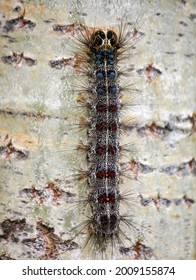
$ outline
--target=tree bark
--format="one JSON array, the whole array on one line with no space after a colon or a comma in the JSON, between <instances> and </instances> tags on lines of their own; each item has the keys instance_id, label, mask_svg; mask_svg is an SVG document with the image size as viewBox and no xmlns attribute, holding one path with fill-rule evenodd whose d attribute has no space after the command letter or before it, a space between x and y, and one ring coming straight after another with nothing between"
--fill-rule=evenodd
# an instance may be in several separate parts
<instances>
[{"instance_id":1,"label":"tree bark","mask_svg":"<svg viewBox=\"0 0 196 280\"><path fill-rule=\"evenodd\" d=\"M85 131L80 131L76 125L83 111L76 106L78 73L74 66L74 54L78 52L73 38L53 29L56 24L65 25L75 23L85 24L90 27L111 27L118 30L121 21L127 23L126 29L131 30L135 26L138 31L144 33L138 40L134 39L132 48L125 62L125 68L130 70L129 84L140 91L133 95L135 105L126 110L127 119L134 117L137 124L122 136L123 143L133 143L134 151L127 152L122 160L123 164L138 180L123 179L122 189L133 192L133 208L123 204L123 211L132 215L142 233L139 239L131 230L125 233L133 239L114 251L114 258L195 259L195 201L196 197L195 162L195 90L196 86L195 73L195 41L196 1L141 1L111 0L91 1L61 0L55 1L41 0L20 2L22 1L0 1L1 20L0 61L0 82L1 86L0 99L0 218L1 226L0 241L0 254L2 259L70 259L87 258L89 253L81 254L85 236L82 232L72 240L76 231L70 231L72 227L83 221L83 215L73 202L78 199L78 195L85 197L86 191L83 182L73 179L73 175L86 168L85 156L76 150L76 145L82 140L85 144L86 138ZM134 251L133 244L137 244L144 246ZM70 61L62 59L72 58Z\"/></svg>"}]
</instances>

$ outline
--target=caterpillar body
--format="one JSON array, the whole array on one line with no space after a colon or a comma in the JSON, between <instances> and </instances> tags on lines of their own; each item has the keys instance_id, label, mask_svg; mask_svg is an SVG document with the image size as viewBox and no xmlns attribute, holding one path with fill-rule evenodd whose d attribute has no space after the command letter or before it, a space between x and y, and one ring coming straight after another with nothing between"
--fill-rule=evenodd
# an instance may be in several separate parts
<instances>
[{"instance_id":1,"label":"caterpillar body","mask_svg":"<svg viewBox=\"0 0 196 280\"><path fill-rule=\"evenodd\" d=\"M86 101L88 113L87 122L87 143L86 147L88 166L86 173L88 188L88 193L86 201L89 207L90 215L86 222L86 227L88 234L84 248L89 243L94 246L93 251L103 256L107 251L109 242L111 246L111 254L116 243L122 243L126 235L121 229L122 223L125 226L132 226L135 232L137 230L132 224L129 216L122 215L119 208L120 202L124 200L127 194L123 195L120 191L119 185L121 173L120 164L120 157L123 147L119 145L120 132L122 124L120 121L120 111L123 106L121 99L122 93L127 88L120 85L119 78L121 74L119 65L119 61L125 56L127 49L127 43L132 38L129 32L125 33L125 26L121 25L117 34L111 29L107 28L97 29L96 28L90 29L83 27L77 38L79 44L80 52L77 59L84 62L80 68L84 75L85 74L87 86L84 94L87 94ZM132 34L137 34L136 28Z\"/></svg>"},{"instance_id":2,"label":"caterpillar body","mask_svg":"<svg viewBox=\"0 0 196 280\"><path fill-rule=\"evenodd\" d=\"M120 154L119 147L119 132L120 88L118 78L117 60L122 53L123 39L117 36L113 30L95 30L89 39L84 43L87 48L88 62L90 70L89 81L90 85L89 100L89 105L90 125L88 131L88 143L89 147L88 156L89 167L88 176L88 182L90 190L88 198L92 213L91 224L93 237L96 239L95 243L99 250L103 252L109 238L113 244L115 238L118 239L120 222L123 219L119 212L119 203L121 198L119 190L119 158Z\"/></svg>"},{"instance_id":3,"label":"caterpillar body","mask_svg":"<svg viewBox=\"0 0 196 280\"><path fill-rule=\"evenodd\" d=\"M191 3L179 0L177 4L146 1L78 1L71 1L43 1L43 6L34 1L34 3L10 1L1 5L3 14L0 28L2 32L1 62L2 72L1 79L2 83L0 116L1 211L0 258L27 259L77 259L84 258L147 259L194 259L194 212L195 200L193 191L195 183L195 158L193 158L195 119L193 96L194 81L192 70L194 51L192 43L195 17ZM143 41L135 47L135 45L142 36ZM142 24L137 17L142 13ZM172 31L169 26L176 26Z\"/></svg>"}]
</instances>

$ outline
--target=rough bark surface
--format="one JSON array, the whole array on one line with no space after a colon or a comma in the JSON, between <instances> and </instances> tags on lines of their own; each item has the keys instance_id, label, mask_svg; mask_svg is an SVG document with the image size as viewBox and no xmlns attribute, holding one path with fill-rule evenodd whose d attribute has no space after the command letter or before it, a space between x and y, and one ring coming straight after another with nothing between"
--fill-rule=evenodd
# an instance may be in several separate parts
<instances>
[{"instance_id":1,"label":"rough bark surface","mask_svg":"<svg viewBox=\"0 0 196 280\"><path fill-rule=\"evenodd\" d=\"M138 123L123 136L123 143L134 143L134 156L132 151L126 153L123 161L127 169L137 177L139 181L124 179L122 188L133 192L134 206L130 213L129 206L124 205L124 211L135 215L137 224L141 226L143 235L140 240L133 236L133 243L129 242L114 252L114 258L125 259L137 258L174 259L195 259L195 204L196 200L195 159L195 94L196 82L195 75L196 1L141 1L111 0L92 1L60 0L52 1L46 0L24 1L10 0L6 1L0 0L0 89L0 259L69 259L88 258L88 253L81 253L85 237L82 233L73 239L75 233L70 231L73 226L83 221L83 214L73 207L73 201L78 199L78 194L84 196L86 191L82 183L72 180L72 174L86 167L85 156L80 154L74 148L81 139L85 144L86 134L76 128L81 110L77 108L76 93L73 89L77 87L78 74L74 67L73 56L77 51L71 37L53 30L55 24L65 25L77 22L91 27L98 26L112 26L118 29L120 21L127 22L131 30L134 24L139 31L145 34L130 52L125 65L134 74L130 76L130 82L139 90L134 99L136 105L126 111L127 120L133 116ZM132 236L131 230L126 235ZM68 61L62 59L73 57Z\"/></svg>"}]
</instances>

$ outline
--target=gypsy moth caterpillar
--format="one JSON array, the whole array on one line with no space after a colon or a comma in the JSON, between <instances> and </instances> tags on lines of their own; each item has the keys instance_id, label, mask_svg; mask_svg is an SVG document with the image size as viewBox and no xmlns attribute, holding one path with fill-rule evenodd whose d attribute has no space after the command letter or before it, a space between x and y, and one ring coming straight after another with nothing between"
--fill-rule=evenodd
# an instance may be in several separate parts
<instances>
[{"instance_id":1,"label":"gypsy moth caterpillar","mask_svg":"<svg viewBox=\"0 0 196 280\"><path fill-rule=\"evenodd\" d=\"M87 88L82 90L88 95L85 99L81 99L84 107L86 101L88 110L87 121L83 120L81 124L86 126L88 139L87 140L88 153L87 160L87 171L77 175L81 179L86 177L88 187L86 203L89 204L90 213L87 221L81 223L78 227L87 231L87 239L85 243L85 248L90 243L92 247L91 250L101 255L105 255L108 248L108 243L111 243L111 251L113 256L114 245L117 241L122 243L122 236L126 237L125 231L121 230L120 223L131 227L136 231L140 231L133 225L132 218L128 219L128 217L119 213L119 204L122 199L119 188L120 178L120 147L119 143L120 135L120 130L123 126L120 125L119 114L121 107L119 98L127 88L121 86L119 80L121 75L128 75L128 73L120 70L119 62L126 57L126 51L133 46L128 47L128 43L139 33L134 27L134 32L127 32L124 24L121 24L118 33L109 28L88 28L83 26L76 37L79 44L78 50L80 50L78 57L79 61L82 61L83 65L78 67L82 72L82 77L86 78ZM62 30L69 30L68 26L64 26ZM124 127L128 127L126 122ZM55 24L54 30L57 29Z\"/></svg>"},{"instance_id":2,"label":"gypsy moth caterpillar","mask_svg":"<svg viewBox=\"0 0 196 280\"><path fill-rule=\"evenodd\" d=\"M48 232L52 227L57 235L67 239L65 232L78 223L83 214L75 216L68 213L68 194L60 196L62 190L75 194L82 191L82 183L73 181L73 188L68 178L74 170L86 170L85 155L79 155L72 147L65 147L66 141L78 143L81 139L86 144L85 129L81 133L76 129L72 129L73 122L77 128L79 122L75 116L87 114L78 110L73 90L79 73L70 72L72 61L64 61L63 65L70 64L67 70L48 67L48 62L68 57L72 52L65 49L69 43L64 36L58 35L52 30L52 26L57 23L66 24L77 22L80 15L87 26L91 26L97 18L93 27L116 26L116 18L126 11L130 15L126 21L133 21L134 14L143 7L135 0L131 9L130 2L121 1L115 4L111 1L97 1L98 8L92 13L88 12L88 3L84 1L80 2L72 1L68 10L58 1L58 14L55 6L50 0L56 18L51 19L51 13L47 14L47 9L40 14L39 5L36 9L36 14L32 15L26 2L26 19L36 22L36 27L32 30L25 27L8 34L4 32L2 39L9 49L1 48L2 56L6 56L13 52L21 54L23 51L26 57L37 59L37 64L31 68L23 63L19 69L1 61L5 75L0 78L7 82L2 83L1 134L3 138L8 133L17 152L9 144L8 151L12 153L6 158L1 159L1 181L3 201L1 205L12 222L26 217L27 224L31 224L35 236L39 235L35 228L34 222L41 218L48 224ZM174 5L171 1L166 4L145 1L144 24L141 29L147 35L139 46L131 51L131 56L127 57L124 69L129 68L131 73L137 70L150 82L146 84L141 78L139 87L145 95L138 94L138 103L142 103L142 107L132 112L126 110L123 115L128 119L133 115L140 122L126 129L125 143L135 143L134 160L131 161L132 151L126 151L127 167L140 176L144 175L144 184L122 178L126 187L132 186L134 194L140 193L144 199L138 201L136 222L145 221L151 225L153 233L146 246L154 249L156 258L192 258L193 214L194 204L188 201L193 198L194 169L195 163L193 156L194 118L192 96L193 81L191 71L194 50L189 41L194 41L191 31L193 27L194 17L190 15L191 4L179 2ZM141 249L146 247L140 245L144 241L140 241L133 246L127 245L123 252L129 249L130 254L121 256L119 250L114 250L114 258L134 257L132 253L134 248ZM36 202L36 198L27 196L19 197L19 191L25 188L31 188L31 184L36 187L31 193L43 200L42 204ZM66 251L57 258L79 258L77 249L70 251ZM34 258L40 256L40 251L32 255L30 246L24 245L24 253L27 258ZM20 149L29 151L31 156L24 157L13 157ZM152 81L153 68L159 69L163 74ZM8 20L18 18L10 9L9 15L3 20L2 25ZM12 258L21 258L20 251L16 250L10 254ZM6 250L10 246L15 248L16 244L10 241L5 245ZM153 103L153 98L157 99L158 106L144 106ZM58 203L47 198L49 194L57 199ZM65 16L71 8L73 17ZM82 248L82 233L79 243ZM5 144L1 151L5 155ZM51 234L51 244L55 237ZM42 33L42 39L37 41L40 35ZM36 244L39 249L39 237ZM95 1L90 4L95 8ZM52 186L49 182L53 182L56 188ZM120 80L127 78L121 75ZM158 237L156 231L161 232ZM10 45L9 41L16 42Z\"/></svg>"}]
</instances>

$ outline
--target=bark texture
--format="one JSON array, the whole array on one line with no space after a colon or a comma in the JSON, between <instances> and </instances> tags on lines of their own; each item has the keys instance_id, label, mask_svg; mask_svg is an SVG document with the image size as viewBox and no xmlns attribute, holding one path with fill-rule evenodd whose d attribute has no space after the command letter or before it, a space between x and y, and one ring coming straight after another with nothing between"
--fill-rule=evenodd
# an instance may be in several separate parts
<instances>
[{"instance_id":1,"label":"bark texture","mask_svg":"<svg viewBox=\"0 0 196 280\"><path fill-rule=\"evenodd\" d=\"M82 221L84 214L73 207L73 201L78 199L78 194L85 196L86 190L81 182L73 180L72 174L86 168L85 157L74 148L81 139L85 143L86 137L85 132L77 130L78 117L84 113L77 107L76 92L72 89L77 88L78 73L74 66L74 54L78 52L70 35L66 37L62 30L54 31L54 25L65 25L77 22L91 27L100 26L111 26L117 29L121 21L128 23L127 28L131 30L134 26L144 34L134 47L125 61L125 67L131 72L130 84L134 83L133 87L140 90L134 94L135 106L127 108L125 116L129 119L134 116L137 124L122 136L123 143L134 143L134 151L127 152L122 160L123 164L139 181L123 179L122 189L133 191L134 208L124 205L122 211L133 215L143 234L139 240L132 231L125 233L134 240L114 251L114 258L125 259L143 258L170 259L195 259L195 203L196 199L195 160L196 147L195 136L195 95L196 81L195 76L196 4L195 0L179 1L149 1L103 0L99 1L37 0L33 1L1 0L0 5L0 89L0 239L0 254L2 259L76 259L88 257L88 252L81 253L85 237L82 233L73 239L75 233L69 230Z\"/></svg>"}]
</instances>

